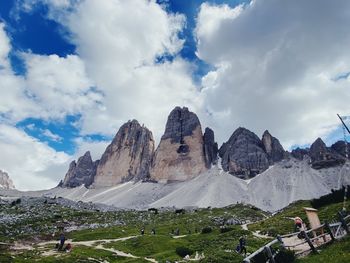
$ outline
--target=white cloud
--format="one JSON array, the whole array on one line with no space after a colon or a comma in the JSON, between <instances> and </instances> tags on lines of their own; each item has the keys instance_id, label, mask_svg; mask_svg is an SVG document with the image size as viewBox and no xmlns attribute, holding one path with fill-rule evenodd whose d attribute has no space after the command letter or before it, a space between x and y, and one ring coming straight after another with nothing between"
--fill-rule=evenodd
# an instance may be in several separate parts
<instances>
[{"instance_id":1,"label":"white cloud","mask_svg":"<svg viewBox=\"0 0 350 263\"><path fill-rule=\"evenodd\" d=\"M155 133L157 140L163 131L167 115L175 105L187 105L194 109L199 107L200 103L199 94L191 78L192 66L177 56L174 61L161 64L155 64L156 58L165 54L176 55L183 45L183 40L178 38L178 34L183 28L185 21L184 16L177 14L169 14L160 6L153 1L132 0L130 1L109 1L101 5L100 1L82 1L73 12L66 17L59 21L64 24L72 36L80 58L84 61L88 75L95 82L97 87L103 91L104 97L100 108L89 109L83 116L82 128L84 133L98 132L111 135L115 133L122 123L135 118L142 122Z\"/></svg>"},{"instance_id":2,"label":"white cloud","mask_svg":"<svg viewBox=\"0 0 350 263\"><path fill-rule=\"evenodd\" d=\"M196 31L197 41L206 41L206 38L210 39L215 32L219 29L222 23L225 23L226 20L231 20L237 17L241 13L243 9L243 5L239 5L234 8L230 8L227 4L217 5L213 5L205 2L201 5L200 10L198 14L197 21L197 26Z\"/></svg>"},{"instance_id":3,"label":"white cloud","mask_svg":"<svg viewBox=\"0 0 350 263\"><path fill-rule=\"evenodd\" d=\"M0 71L5 69L9 67L8 59L8 55L10 51L10 41L5 31L4 27L5 27L4 23L0 23Z\"/></svg>"},{"instance_id":4,"label":"white cloud","mask_svg":"<svg viewBox=\"0 0 350 263\"><path fill-rule=\"evenodd\" d=\"M341 1L335 5L328 1L287 1L267 0L265 1L256 1L238 11L237 8L229 10L227 6L213 6L203 3L198 14L196 31L198 55L202 59L217 68L203 77L202 84L206 107L213 115L206 121L214 127L221 141L226 140L232 131L239 126L245 126L261 135L264 129L268 129L287 146L309 143L319 136L326 136L339 125L336 113L349 113L348 102L350 98L349 79L333 80L338 76L350 71L350 51L348 47L350 36L347 26L350 22L349 1ZM211 30L213 24L217 30ZM210 16L208 20L201 18Z\"/></svg>"},{"instance_id":5,"label":"white cloud","mask_svg":"<svg viewBox=\"0 0 350 263\"><path fill-rule=\"evenodd\" d=\"M14 182L17 188L22 190L35 189L46 189L56 186L66 171L68 164L69 156L62 152L57 152L45 144L29 136L23 131L8 125L0 124L0 146L1 150L0 167L8 172L11 178Z\"/></svg>"},{"instance_id":6,"label":"white cloud","mask_svg":"<svg viewBox=\"0 0 350 263\"><path fill-rule=\"evenodd\" d=\"M85 66L78 56L72 55L65 57L60 57L56 55L44 56L46 55L22 54L27 68L26 81L27 91L35 102L41 109L39 117L50 119L57 119L62 118L68 114L76 114L82 112L87 108L98 106L102 98L102 94L91 88L94 83L87 78L85 71Z\"/></svg>"},{"instance_id":7,"label":"white cloud","mask_svg":"<svg viewBox=\"0 0 350 263\"><path fill-rule=\"evenodd\" d=\"M62 137L58 135L53 133L48 129L43 129L42 131L42 135L43 135L49 139L56 142L60 142L64 139Z\"/></svg>"},{"instance_id":8,"label":"white cloud","mask_svg":"<svg viewBox=\"0 0 350 263\"><path fill-rule=\"evenodd\" d=\"M95 160L99 160L106 149L106 147L112 142L110 141L96 141L88 139L86 139L82 137L78 137L74 141L77 147L77 151L74 155L74 159L76 160L80 157L84 155L87 151L90 151L92 159L95 161Z\"/></svg>"}]
</instances>

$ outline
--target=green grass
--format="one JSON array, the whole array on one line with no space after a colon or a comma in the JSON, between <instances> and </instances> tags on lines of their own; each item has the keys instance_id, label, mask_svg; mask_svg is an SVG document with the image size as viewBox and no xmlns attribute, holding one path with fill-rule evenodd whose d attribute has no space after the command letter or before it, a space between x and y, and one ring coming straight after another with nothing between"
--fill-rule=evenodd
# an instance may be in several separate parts
<instances>
[{"instance_id":1,"label":"green grass","mask_svg":"<svg viewBox=\"0 0 350 263\"><path fill-rule=\"evenodd\" d=\"M272 236L276 236L279 234L281 235L294 232L294 221L287 218L293 218L297 216L301 217L306 224L308 221L305 213L303 207L311 207L310 201L299 201L290 205L274 216L260 222L255 223L248 226L249 230L254 231L259 231L263 234L268 234ZM323 207L319 208L318 213L321 223L324 223L326 220L331 221L333 220L338 221L337 213L342 209L342 203L336 203ZM348 211L350 210L350 206L348 203L347 206Z\"/></svg>"},{"instance_id":2,"label":"green grass","mask_svg":"<svg viewBox=\"0 0 350 263\"><path fill-rule=\"evenodd\" d=\"M296 263L349 263L350 261L350 236L348 236L343 239L338 241L337 241L322 248L320 252L316 254L312 254L308 256L303 258L297 259Z\"/></svg>"},{"instance_id":3,"label":"green grass","mask_svg":"<svg viewBox=\"0 0 350 263\"><path fill-rule=\"evenodd\" d=\"M21 221L8 227L0 225L0 237L8 241L14 240L27 241L54 239L58 238L52 236L58 221L67 221L76 225L92 223L107 224L104 227L74 231L66 234L67 238L72 238L73 249L71 253L62 253L58 255L42 257L43 248L36 247L31 251L20 251L16 253L3 248L0 252L0 262L101 262L105 260L109 262L145 262L144 257L154 258L160 262L182 260L176 253L176 248L184 247L200 254L204 252L205 258L200 262L242 262L243 257L235 252L240 236L247 235L247 252L251 254L270 240L254 237L250 231L255 231L259 230L263 233L268 233L273 236L293 232L295 223L289 217L300 216L307 223L306 217L303 207L310 207L310 201L298 201L277 214L264 220L269 214L254 207L238 204L223 208L216 208L198 209L181 214L177 214L172 211L161 211L157 214L147 211L120 211L114 212L80 211L57 206L52 207L53 211L45 217L25 218ZM299 259L298 262L327 262L338 263L338 261L326 261L336 253L341 253L340 260L349 258L349 238L337 243L331 246L325 247L319 255L313 255L303 259ZM138 236L124 241L115 241L105 244L105 248L112 248L141 257L138 259L117 257L113 252L74 244L73 242L106 239L113 239L130 236ZM319 208L320 221L337 219L336 213L342 208L342 203L338 203ZM220 225L225 221L232 218L243 221L256 222L249 225L249 231L245 231L239 225L229 226L231 230L225 233L220 233ZM25 208L4 207L9 213L26 214ZM180 235L186 235L185 237L174 239L171 233L176 229L180 229ZM205 234L200 231L205 227L210 227L212 232ZM145 228L145 235L140 235L140 228ZM11 239L4 235L5 231L10 232ZM149 234L154 227L156 235ZM29 229L30 233L23 232L24 229ZM49 251L50 246L43 249ZM117 221L119 225L112 225Z\"/></svg>"}]
</instances>

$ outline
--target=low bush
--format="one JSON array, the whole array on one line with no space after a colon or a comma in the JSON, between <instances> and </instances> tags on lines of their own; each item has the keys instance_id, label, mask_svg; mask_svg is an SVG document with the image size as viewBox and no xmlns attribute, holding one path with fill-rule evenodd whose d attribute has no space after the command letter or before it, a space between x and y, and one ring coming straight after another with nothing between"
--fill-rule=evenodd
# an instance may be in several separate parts
<instances>
[{"instance_id":1,"label":"low bush","mask_svg":"<svg viewBox=\"0 0 350 263\"><path fill-rule=\"evenodd\" d=\"M204 227L201 232L203 234L211 233L212 232L212 228L210 227Z\"/></svg>"},{"instance_id":2,"label":"low bush","mask_svg":"<svg viewBox=\"0 0 350 263\"><path fill-rule=\"evenodd\" d=\"M186 247L177 247L176 250L176 254L183 258L188 255L192 255L193 253L194 252L190 249Z\"/></svg>"}]
</instances>

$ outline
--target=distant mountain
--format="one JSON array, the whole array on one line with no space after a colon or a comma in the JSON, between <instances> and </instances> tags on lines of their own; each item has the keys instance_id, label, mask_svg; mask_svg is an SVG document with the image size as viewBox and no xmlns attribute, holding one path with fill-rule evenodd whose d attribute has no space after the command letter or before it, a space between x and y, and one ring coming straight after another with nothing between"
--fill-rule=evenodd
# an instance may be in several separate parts
<instances>
[{"instance_id":1,"label":"distant mountain","mask_svg":"<svg viewBox=\"0 0 350 263\"><path fill-rule=\"evenodd\" d=\"M182 108L176 107L170 114L167 121L165 130L154 156L152 167L150 173L153 180L161 182L186 181L195 177L206 170L210 160L205 161L205 151L203 136L201 126L198 117L194 113L189 111L186 107Z\"/></svg>"},{"instance_id":2,"label":"distant mountain","mask_svg":"<svg viewBox=\"0 0 350 263\"><path fill-rule=\"evenodd\" d=\"M217 157L218 147L215 141L214 133L210 128L206 128L203 136L200 123L197 115L185 108L176 107L169 114L164 133L158 146L156 152L154 149L154 140L151 132L145 127L140 125L137 120L129 121L122 125L110 145L107 147L100 160L93 162L89 152L75 161L71 163L63 181L60 182L59 187L76 187L82 185L93 188L113 186L124 182L151 181L164 182L185 181L195 177L217 163Z\"/></svg>"},{"instance_id":3,"label":"distant mountain","mask_svg":"<svg viewBox=\"0 0 350 263\"><path fill-rule=\"evenodd\" d=\"M76 187L81 185L85 185L86 187L90 186L93 182L97 167L99 161L93 162L89 151L87 151L83 156L79 158L77 162L73 161L71 163L63 181L59 184L59 186L66 187Z\"/></svg>"},{"instance_id":4,"label":"distant mountain","mask_svg":"<svg viewBox=\"0 0 350 263\"><path fill-rule=\"evenodd\" d=\"M196 114L185 107L176 107L169 114L164 133L156 150L152 134L145 126L141 126L137 120L129 121L121 126L116 135L99 160L93 162L89 152L71 163L64 179L56 189L50 190L47 194L56 195L76 200L98 202L125 208L145 209L151 207L185 206L220 207L239 202L252 204L264 210L275 211L296 200L316 198L342 186L350 184L350 161L346 161L346 155L349 144L339 141L328 148L319 137L309 148L303 149L297 148L290 153L284 150L278 139L274 137L266 130L260 139L254 132L242 127L237 128L227 141L218 149L213 129L206 128L203 135L200 121Z\"/></svg>"},{"instance_id":5,"label":"distant mountain","mask_svg":"<svg viewBox=\"0 0 350 263\"><path fill-rule=\"evenodd\" d=\"M130 181L149 180L149 171L154 151L154 141L152 133L145 126L141 126L135 119L124 124L119 130L111 143L104 152L98 164L92 187L97 187L112 186L123 182Z\"/></svg>"},{"instance_id":6,"label":"distant mountain","mask_svg":"<svg viewBox=\"0 0 350 263\"><path fill-rule=\"evenodd\" d=\"M107 188L88 189L83 186L74 189L64 188L55 188L46 192L45 195L60 196L77 201L100 203L117 206L121 208L140 209L171 207L181 208L186 207L222 207L239 202L253 205L267 211L276 211L297 200L308 200L330 193L332 189L337 189L344 185L350 185L350 166L348 162L343 166L338 166L314 170L307 159L301 161L292 157L278 162L257 176L248 180L243 180L224 171L216 165L195 177L184 182L175 182L166 184L140 181L136 183L131 181Z\"/></svg>"},{"instance_id":7,"label":"distant mountain","mask_svg":"<svg viewBox=\"0 0 350 263\"><path fill-rule=\"evenodd\" d=\"M234 131L234 132L227 142L223 143L219 150L219 154L222 159L222 168L226 171L240 178L246 179L251 178L264 171L271 165L282 160L285 156L285 152L278 140L267 131L263 132L262 141L257 135L245 128L241 127Z\"/></svg>"},{"instance_id":8,"label":"distant mountain","mask_svg":"<svg viewBox=\"0 0 350 263\"><path fill-rule=\"evenodd\" d=\"M0 171L0 189L15 189L15 187L12 180L10 179L9 175L5 172L1 170Z\"/></svg>"}]
</instances>

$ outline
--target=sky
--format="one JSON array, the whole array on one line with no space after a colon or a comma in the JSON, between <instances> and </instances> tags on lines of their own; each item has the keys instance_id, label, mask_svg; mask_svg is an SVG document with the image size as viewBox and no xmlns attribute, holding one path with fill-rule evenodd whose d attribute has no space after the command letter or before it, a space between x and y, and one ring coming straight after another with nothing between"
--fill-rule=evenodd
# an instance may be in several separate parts
<instances>
[{"instance_id":1,"label":"sky","mask_svg":"<svg viewBox=\"0 0 350 263\"><path fill-rule=\"evenodd\" d=\"M44 189L56 186L66 173L69 163L89 149L94 160L99 158L122 124L134 118L152 131L157 144L162 135L169 112L176 106L185 106L198 115L203 129L208 126L213 129L219 145L226 141L237 127L246 127L260 136L266 129L280 140L285 149L309 145L319 136L329 145L343 138L343 131L336 114L349 115L350 37L350 2L346 0L331 1L321 0L298 1L260 0L212 0L206 1L154 0L10 0L0 2L0 169L8 172L18 189L25 190Z\"/></svg>"}]
</instances>

